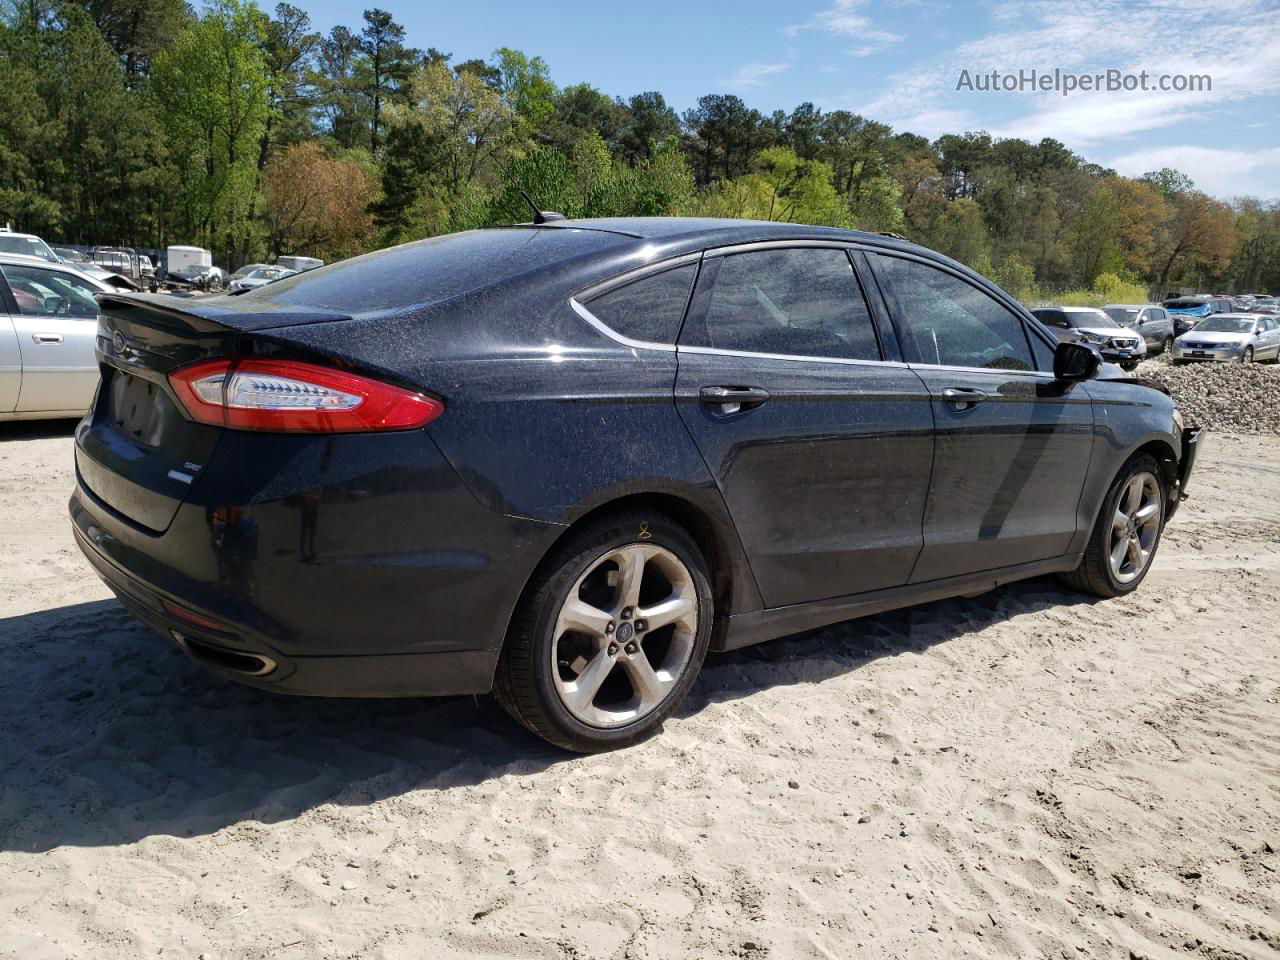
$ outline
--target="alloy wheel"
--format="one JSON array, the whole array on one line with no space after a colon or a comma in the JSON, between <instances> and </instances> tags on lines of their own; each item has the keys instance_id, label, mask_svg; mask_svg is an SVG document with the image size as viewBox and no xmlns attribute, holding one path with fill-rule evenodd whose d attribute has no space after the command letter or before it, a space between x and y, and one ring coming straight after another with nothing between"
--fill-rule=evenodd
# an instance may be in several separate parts
<instances>
[{"instance_id":1,"label":"alloy wheel","mask_svg":"<svg viewBox=\"0 0 1280 960\"><path fill-rule=\"evenodd\" d=\"M1155 476L1151 472L1141 471L1131 477L1122 492L1116 506L1109 543L1109 559L1111 572L1116 581L1122 584L1131 582L1143 573L1151 559L1159 533L1162 513L1161 488Z\"/></svg>"},{"instance_id":2,"label":"alloy wheel","mask_svg":"<svg viewBox=\"0 0 1280 960\"><path fill-rule=\"evenodd\" d=\"M580 722L598 728L618 727L638 721L658 708L677 685L689 665L698 632L699 601L691 572L673 552L656 545L628 544L606 552L589 566L566 596L557 617L550 650L553 684L563 706Z\"/></svg>"}]
</instances>

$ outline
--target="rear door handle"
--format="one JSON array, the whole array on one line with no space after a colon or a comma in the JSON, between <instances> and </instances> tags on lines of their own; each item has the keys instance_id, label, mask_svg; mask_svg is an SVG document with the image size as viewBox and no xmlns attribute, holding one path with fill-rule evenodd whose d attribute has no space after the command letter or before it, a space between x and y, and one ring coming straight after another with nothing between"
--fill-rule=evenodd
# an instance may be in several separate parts
<instances>
[{"instance_id":1,"label":"rear door handle","mask_svg":"<svg viewBox=\"0 0 1280 960\"><path fill-rule=\"evenodd\" d=\"M944 401L953 405L958 410L966 410L989 398L988 394L976 388L960 387L949 387L942 390L942 397Z\"/></svg>"},{"instance_id":2,"label":"rear door handle","mask_svg":"<svg viewBox=\"0 0 1280 960\"><path fill-rule=\"evenodd\" d=\"M722 386L705 386L700 389L699 397L702 403L719 407L719 412L726 415L732 414L761 405L771 397L767 390L756 387Z\"/></svg>"},{"instance_id":3,"label":"rear door handle","mask_svg":"<svg viewBox=\"0 0 1280 960\"><path fill-rule=\"evenodd\" d=\"M33 341L38 344L55 344L62 343L64 338L62 334L54 333L34 333L32 336Z\"/></svg>"}]
</instances>

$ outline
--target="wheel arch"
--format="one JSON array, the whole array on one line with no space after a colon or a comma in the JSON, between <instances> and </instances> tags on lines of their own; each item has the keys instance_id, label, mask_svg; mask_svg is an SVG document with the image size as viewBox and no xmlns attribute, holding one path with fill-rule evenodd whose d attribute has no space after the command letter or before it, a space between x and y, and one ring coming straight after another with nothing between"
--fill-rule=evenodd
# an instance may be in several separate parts
<instances>
[{"instance_id":1,"label":"wheel arch","mask_svg":"<svg viewBox=\"0 0 1280 960\"><path fill-rule=\"evenodd\" d=\"M734 530L725 519L717 517L690 498L673 493L653 491L626 494L598 503L583 512L562 529L527 576L510 619L515 617L533 585L537 583L563 543L580 528L610 514L627 511L650 510L666 516L687 530L702 552L709 569L716 615L712 641L723 627L723 616L740 608L757 609L761 604L753 577Z\"/></svg>"}]
</instances>

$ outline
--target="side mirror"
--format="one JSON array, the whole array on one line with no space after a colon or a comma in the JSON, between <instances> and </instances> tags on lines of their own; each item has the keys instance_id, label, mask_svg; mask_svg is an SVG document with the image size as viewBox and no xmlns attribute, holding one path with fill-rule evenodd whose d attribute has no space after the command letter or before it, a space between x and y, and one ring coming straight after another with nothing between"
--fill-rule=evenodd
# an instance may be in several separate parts
<instances>
[{"instance_id":1,"label":"side mirror","mask_svg":"<svg viewBox=\"0 0 1280 960\"><path fill-rule=\"evenodd\" d=\"M1054 375L1057 380L1070 382L1088 380L1096 377L1103 361L1100 352L1094 346L1081 342L1061 342L1056 348L1054 358Z\"/></svg>"}]
</instances>

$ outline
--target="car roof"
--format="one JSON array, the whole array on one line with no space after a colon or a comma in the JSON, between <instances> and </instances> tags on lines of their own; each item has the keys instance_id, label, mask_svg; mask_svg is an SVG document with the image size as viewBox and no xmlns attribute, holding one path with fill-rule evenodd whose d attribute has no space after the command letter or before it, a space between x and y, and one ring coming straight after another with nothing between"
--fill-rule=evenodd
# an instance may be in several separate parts
<instances>
[{"instance_id":1,"label":"car roof","mask_svg":"<svg viewBox=\"0 0 1280 960\"><path fill-rule=\"evenodd\" d=\"M841 228L816 226L776 221L765 221L722 218L671 217L614 217L569 219L538 225L543 228L593 230L649 240L698 240L710 246L746 242L753 238L770 239L878 239L884 235Z\"/></svg>"},{"instance_id":2,"label":"car roof","mask_svg":"<svg viewBox=\"0 0 1280 960\"><path fill-rule=\"evenodd\" d=\"M1036 309L1053 309L1065 312L1072 312L1083 313L1081 312L1095 313L1099 312L1102 308L1096 307L1068 306L1055 306L1052 305Z\"/></svg>"},{"instance_id":3,"label":"car roof","mask_svg":"<svg viewBox=\"0 0 1280 960\"><path fill-rule=\"evenodd\" d=\"M1241 312L1229 312L1219 313L1204 319L1234 319L1255 320L1260 318L1264 315L1247 312Z\"/></svg>"},{"instance_id":4,"label":"car roof","mask_svg":"<svg viewBox=\"0 0 1280 960\"><path fill-rule=\"evenodd\" d=\"M78 277L84 277L96 283L102 284L97 278L75 265L62 262L55 262L36 256L16 254L0 253L0 264L4 264L28 266L37 266L45 269L72 274Z\"/></svg>"},{"instance_id":5,"label":"car roof","mask_svg":"<svg viewBox=\"0 0 1280 960\"><path fill-rule=\"evenodd\" d=\"M1101 309L1112 308L1137 309L1143 309L1151 307L1160 308L1161 304L1145 303L1108 303Z\"/></svg>"}]
</instances>

